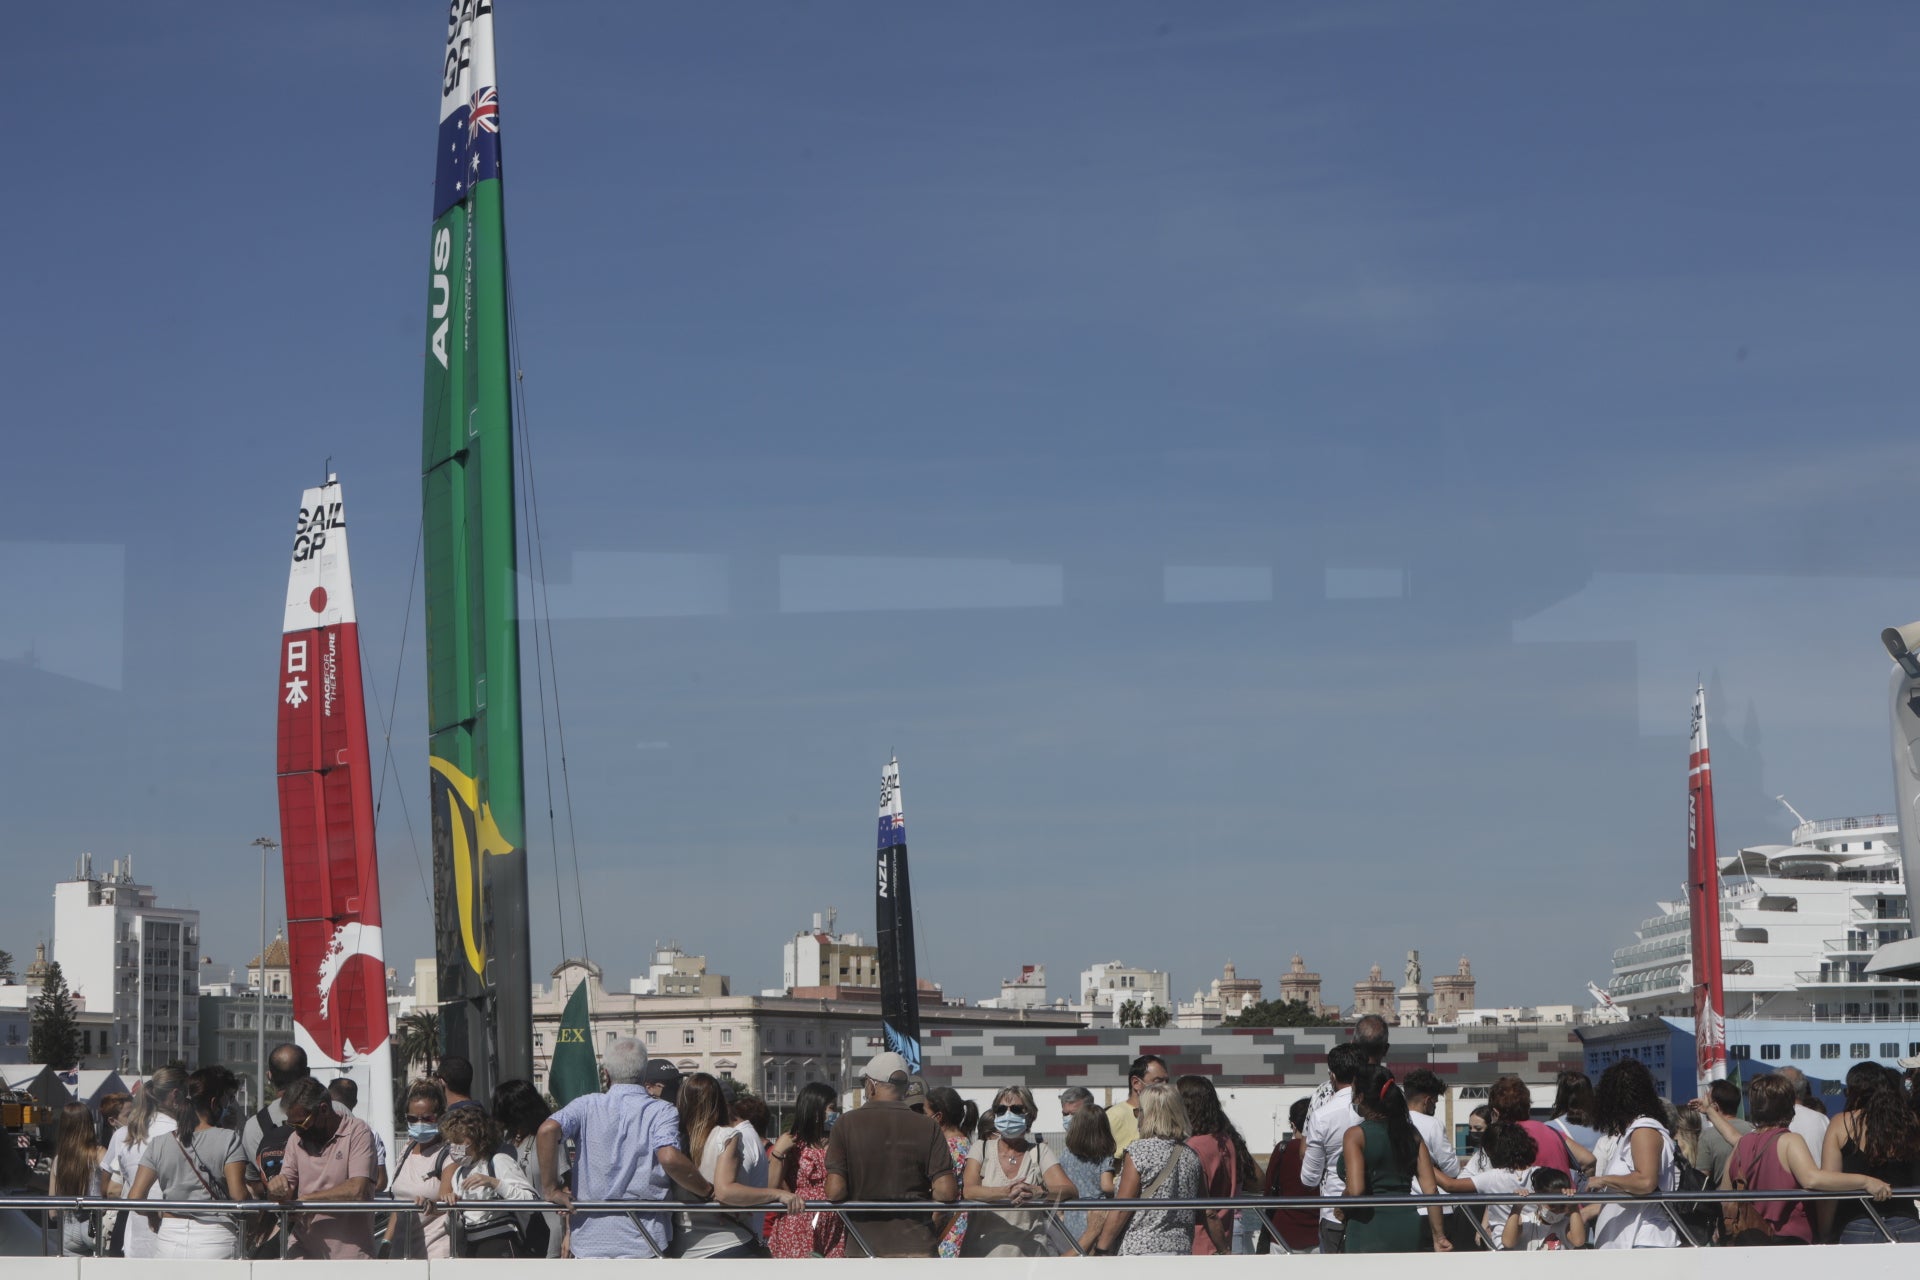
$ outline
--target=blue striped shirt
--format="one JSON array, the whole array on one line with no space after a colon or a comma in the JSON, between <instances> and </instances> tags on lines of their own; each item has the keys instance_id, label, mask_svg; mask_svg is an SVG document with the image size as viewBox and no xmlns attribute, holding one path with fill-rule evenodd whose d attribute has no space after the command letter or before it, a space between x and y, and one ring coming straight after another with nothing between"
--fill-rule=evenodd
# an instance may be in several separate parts
<instances>
[{"instance_id":1,"label":"blue striped shirt","mask_svg":"<svg viewBox=\"0 0 1920 1280\"><path fill-rule=\"evenodd\" d=\"M680 1123L675 1106L652 1097L638 1084L613 1084L606 1093L581 1095L552 1116L564 1135L576 1145L573 1194L579 1200L612 1200L665 1201L671 1180L655 1154L662 1148L680 1146ZM576 1214L571 1241L575 1257L646 1258L664 1255L670 1238L671 1218L666 1213Z\"/></svg>"}]
</instances>

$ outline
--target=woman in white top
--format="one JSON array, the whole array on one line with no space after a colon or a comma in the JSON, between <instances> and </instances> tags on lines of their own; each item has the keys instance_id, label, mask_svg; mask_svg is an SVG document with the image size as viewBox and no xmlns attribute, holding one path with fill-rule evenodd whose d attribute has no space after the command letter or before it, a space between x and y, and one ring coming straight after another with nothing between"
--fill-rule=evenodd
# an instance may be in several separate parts
<instances>
[{"instance_id":1,"label":"woman in white top","mask_svg":"<svg viewBox=\"0 0 1920 1280\"><path fill-rule=\"evenodd\" d=\"M996 1133L970 1150L963 1168L963 1199L981 1201L1002 1201L1017 1209L1050 1198L1056 1201L1075 1196L1075 1185L1048 1144L1030 1132L1038 1111L1030 1091L1017 1085L1001 1091L989 1113ZM961 1257L1048 1256L1059 1252L1058 1240L1049 1240L1050 1211L1019 1212L971 1211Z\"/></svg>"},{"instance_id":2,"label":"woman in white top","mask_svg":"<svg viewBox=\"0 0 1920 1280\"><path fill-rule=\"evenodd\" d=\"M150 1191L167 1202L246 1200L246 1162L238 1134L214 1124L214 1118L224 1113L239 1084L232 1070L216 1064L194 1071L182 1087L156 1096L156 1102L175 1118L177 1128L148 1142L131 1188L133 1200L147 1198ZM200 1214L170 1211L164 1214L140 1214L155 1231L155 1258L229 1260L241 1257L241 1219L234 1214L215 1212Z\"/></svg>"},{"instance_id":3,"label":"woman in white top","mask_svg":"<svg viewBox=\"0 0 1920 1280\"><path fill-rule=\"evenodd\" d=\"M1519 1195L1529 1186L1538 1149L1534 1137L1518 1125L1495 1120L1482 1131L1481 1143L1475 1154L1481 1158L1481 1168L1466 1177L1453 1178L1436 1171L1436 1182L1441 1189L1456 1194ZM1515 1205L1498 1203L1467 1210L1480 1219L1488 1236L1498 1249L1505 1225Z\"/></svg>"},{"instance_id":4,"label":"woman in white top","mask_svg":"<svg viewBox=\"0 0 1920 1280\"><path fill-rule=\"evenodd\" d=\"M451 1110L440 1122L450 1150L458 1156L447 1161L442 1176L442 1199L450 1204L483 1201L537 1200L538 1196L513 1154L502 1146L502 1130L481 1106L472 1106ZM459 1257L511 1258L528 1256L518 1215L497 1210L470 1210L460 1209Z\"/></svg>"},{"instance_id":5,"label":"woman in white top","mask_svg":"<svg viewBox=\"0 0 1920 1280\"><path fill-rule=\"evenodd\" d=\"M127 1123L113 1134L101 1167L105 1195L128 1199L140 1162L150 1141L174 1132L178 1124L158 1103L160 1098L185 1086L186 1073L177 1067L164 1067L146 1079L123 1112ZM128 1212L122 1254L128 1258L150 1258L156 1256L154 1233L144 1215Z\"/></svg>"},{"instance_id":6,"label":"woman in white top","mask_svg":"<svg viewBox=\"0 0 1920 1280\"><path fill-rule=\"evenodd\" d=\"M49 1179L49 1195L53 1197L99 1197L101 1193L101 1161L106 1150L98 1143L91 1112L84 1102L69 1102L62 1107L56 1134L54 1160ZM98 1212L58 1211L62 1234L62 1256L93 1256L101 1253Z\"/></svg>"},{"instance_id":7,"label":"woman in white top","mask_svg":"<svg viewBox=\"0 0 1920 1280\"><path fill-rule=\"evenodd\" d=\"M1649 1071L1640 1061L1628 1057L1607 1068L1596 1087L1593 1121L1602 1136L1601 1149L1596 1152L1597 1176L1588 1179L1586 1191L1643 1196L1678 1189L1678 1176L1674 1143L1665 1123L1666 1111ZM1587 1206L1583 1211L1592 1221L1591 1239L1593 1248L1678 1247L1681 1242L1672 1220L1660 1205L1608 1204Z\"/></svg>"},{"instance_id":8,"label":"woman in white top","mask_svg":"<svg viewBox=\"0 0 1920 1280\"><path fill-rule=\"evenodd\" d=\"M741 1181L740 1130L731 1126L728 1105L717 1078L699 1072L682 1080L678 1095L683 1150L697 1162L700 1171L714 1186L713 1200L724 1205L765 1210L776 1203L791 1213L804 1212L805 1202L791 1190L757 1188ZM674 1238L669 1255L680 1258L726 1258L762 1255L755 1231L747 1224L748 1215L718 1212L677 1212ZM676 1183L672 1188L673 1198L689 1202L694 1199Z\"/></svg>"}]
</instances>

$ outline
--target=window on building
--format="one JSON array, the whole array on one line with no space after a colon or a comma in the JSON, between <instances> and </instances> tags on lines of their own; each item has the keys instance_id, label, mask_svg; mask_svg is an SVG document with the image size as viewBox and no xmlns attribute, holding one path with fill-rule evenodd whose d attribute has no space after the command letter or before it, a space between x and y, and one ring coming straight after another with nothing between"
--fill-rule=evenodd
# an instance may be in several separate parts
<instances>
[{"instance_id":1,"label":"window on building","mask_svg":"<svg viewBox=\"0 0 1920 1280\"><path fill-rule=\"evenodd\" d=\"M1864 1042L1855 1042L1849 1045L1848 1056L1853 1059L1865 1059L1871 1057L1871 1045Z\"/></svg>"},{"instance_id":2,"label":"window on building","mask_svg":"<svg viewBox=\"0 0 1920 1280\"><path fill-rule=\"evenodd\" d=\"M1779 1044L1762 1044L1759 1048L1759 1053L1762 1059L1770 1061L1777 1060L1781 1057L1781 1048Z\"/></svg>"},{"instance_id":3,"label":"window on building","mask_svg":"<svg viewBox=\"0 0 1920 1280\"><path fill-rule=\"evenodd\" d=\"M733 1043L733 1029L729 1028L722 1028L720 1031L720 1044L724 1046L731 1046Z\"/></svg>"},{"instance_id":4,"label":"window on building","mask_svg":"<svg viewBox=\"0 0 1920 1280\"><path fill-rule=\"evenodd\" d=\"M1833 1060L1840 1058L1840 1044L1829 1042L1820 1045L1820 1058L1824 1060Z\"/></svg>"},{"instance_id":5,"label":"window on building","mask_svg":"<svg viewBox=\"0 0 1920 1280\"><path fill-rule=\"evenodd\" d=\"M606 1042L610 1047L617 1038L617 1031L610 1030L605 1033L606 1037Z\"/></svg>"},{"instance_id":6,"label":"window on building","mask_svg":"<svg viewBox=\"0 0 1920 1280\"><path fill-rule=\"evenodd\" d=\"M535 1031L533 1038L536 1049L544 1047L544 1032Z\"/></svg>"},{"instance_id":7,"label":"window on building","mask_svg":"<svg viewBox=\"0 0 1920 1280\"><path fill-rule=\"evenodd\" d=\"M1811 1045L1804 1043L1789 1045L1789 1058L1796 1060L1805 1060L1811 1056Z\"/></svg>"},{"instance_id":8,"label":"window on building","mask_svg":"<svg viewBox=\"0 0 1920 1280\"><path fill-rule=\"evenodd\" d=\"M684 1029L682 1033L682 1042L683 1046L693 1046L696 1042L696 1032L692 1029Z\"/></svg>"},{"instance_id":9,"label":"window on building","mask_svg":"<svg viewBox=\"0 0 1920 1280\"><path fill-rule=\"evenodd\" d=\"M1730 1059L1747 1059L1751 1057L1751 1045L1728 1045L1728 1055Z\"/></svg>"},{"instance_id":10,"label":"window on building","mask_svg":"<svg viewBox=\"0 0 1920 1280\"><path fill-rule=\"evenodd\" d=\"M645 1038L645 1043L649 1046L653 1046L657 1044L658 1034L657 1030L650 1029L644 1032Z\"/></svg>"}]
</instances>

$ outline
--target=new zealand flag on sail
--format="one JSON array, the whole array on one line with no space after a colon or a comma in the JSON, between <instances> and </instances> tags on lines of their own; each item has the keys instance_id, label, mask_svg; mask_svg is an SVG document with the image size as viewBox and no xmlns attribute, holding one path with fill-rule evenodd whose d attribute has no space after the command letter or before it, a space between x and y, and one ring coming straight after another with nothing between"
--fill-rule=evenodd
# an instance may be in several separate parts
<instances>
[{"instance_id":1,"label":"new zealand flag on sail","mask_svg":"<svg viewBox=\"0 0 1920 1280\"><path fill-rule=\"evenodd\" d=\"M499 177L499 109L496 88L490 84L477 88L466 102L458 106L442 120L439 131L436 173L434 218L438 219L448 208L466 198L476 184Z\"/></svg>"}]
</instances>

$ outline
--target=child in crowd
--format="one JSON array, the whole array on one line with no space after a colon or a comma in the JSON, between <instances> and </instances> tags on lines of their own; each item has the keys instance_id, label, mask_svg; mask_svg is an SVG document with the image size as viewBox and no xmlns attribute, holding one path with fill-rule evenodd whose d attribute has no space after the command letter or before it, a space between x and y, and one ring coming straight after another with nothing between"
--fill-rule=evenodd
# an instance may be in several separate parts
<instances>
[{"instance_id":1,"label":"child in crowd","mask_svg":"<svg viewBox=\"0 0 1920 1280\"><path fill-rule=\"evenodd\" d=\"M1507 1250L1553 1250L1584 1248L1586 1241L1586 1222L1569 1201L1545 1198L1568 1196L1573 1188L1568 1174L1557 1169L1536 1166L1530 1178L1530 1196L1539 1198L1517 1206L1507 1219L1502 1232L1502 1249Z\"/></svg>"}]
</instances>

